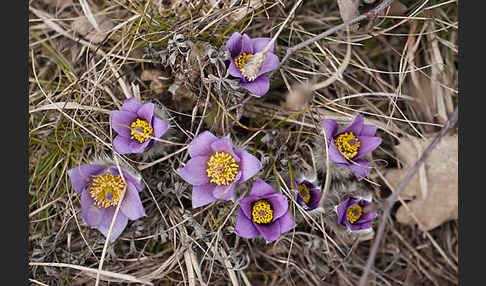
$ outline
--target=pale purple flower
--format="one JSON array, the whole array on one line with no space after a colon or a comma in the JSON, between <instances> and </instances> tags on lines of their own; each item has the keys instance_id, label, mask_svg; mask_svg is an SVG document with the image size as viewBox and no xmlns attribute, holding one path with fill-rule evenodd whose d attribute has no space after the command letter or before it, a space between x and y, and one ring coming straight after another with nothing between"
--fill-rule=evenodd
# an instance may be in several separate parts
<instances>
[{"instance_id":1,"label":"pale purple flower","mask_svg":"<svg viewBox=\"0 0 486 286\"><path fill-rule=\"evenodd\" d=\"M339 224L345 227L350 231L370 231L371 229L372 220L376 217L377 214L375 210L366 211L366 207L371 206L371 195L369 198L365 198L348 196L344 202L338 206L336 208L338 223Z\"/></svg>"},{"instance_id":2,"label":"pale purple flower","mask_svg":"<svg viewBox=\"0 0 486 286\"><path fill-rule=\"evenodd\" d=\"M267 242L275 241L279 236L295 227L295 223L288 209L288 203L287 198L283 195L275 192L271 186L258 178L253 185L249 196L238 201L240 207L235 228L235 232L240 236L246 238L254 238L261 235Z\"/></svg>"},{"instance_id":3,"label":"pale purple flower","mask_svg":"<svg viewBox=\"0 0 486 286\"><path fill-rule=\"evenodd\" d=\"M193 139L187 148L191 158L184 167L177 170L178 174L187 182L193 186L192 195L192 207L194 208L206 205L218 199L225 200L232 199L236 185L244 182L255 175L262 167L261 162L254 156L244 150L233 150L231 139L228 137L219 138L208 131L204 131Z\"/></svg>"},{"instance_id":4,"label":"pale purple flower","mask_svg":"<svg viewBox=\"0 0 486 286\"><path fill-rule=\"evenodd\" d=\"M120 154L139 153L143 152L146 148L151 147L155 141L153 138L159 138L166 133L169 127L168 123L154 115L154 103L149 103L141 104L133 97L125 101L120 111L116 110L111 113L110 118L111 126L118 134L113 141L113 146L116 152Z\"/></svg>"},{"instance_id":5,"label":"pale purple flower","mask_svg":"<svg viewBox=\"0 0 486 286\"><path fill-rule=\"evenodd\" d=\"M295 199L299 205L301 205L305 210L310 211L315 209L319 206L320 196L321 195L319 187L314 185L311 181L305 178L295 180Z\"/></svg>"},{"instance_id":6,"label":"pale purple flower","mask_svg":"<svg viewBox=\"0 0 486 286\"><path fill-rule=\"evenodd\" d=\"M358 114L352 123L341 131L338 131L338 125L335 120L325 120L321 121L321 125L324 129L328 140L328 148L329 160L337 164L351 169L359 180L363 179L366 176L370 169L369 164L363 157L378 147L382 142L381 138L374 136L376 131L376 127L371 125L364 124L364 119L362 115Z\"/></svg>"},{"instance_id":7,"label":"pale purple flower","mask_svg":"<svg viewBox=\"0 0 486 286\"><path fill-rule=\"evenodd\" d=\"M113 218L117 205L121 203L110 237L111 242L115 241L126 227L128 219L135 220L146 215L138 193L143 189L140 176L130 171L122 169L124 180L121 177L117 167L113 165L91 164L86 164L74 168L68 171L71 183L76 193L81 195L82 220L89 226L96 228L106 237ZM122 201L120 201L124 190L126 190Z\"/></svg>"},{"instance_id":8,"label":"pale purple flower","mask_svg":"<svg viewBox=\"0 0 486 286\"><path fill-rule=\"evenodd\" d=\"M263 51L266 45L270 42L271 38L257 38L251 39L248 35L235 32L230 38L226 44L226 45L230 52L231 56L230 64L228 70L229 74L240 79L241 86L256 96L260 97L266 94L271 86L268 77L264 74L278 68L279 64L279 59L273 52L274 48L274 44L272 44L270 49L267 53L264 61L260 68L256 73L254 79L252 80L244 76L241 71L248 59L257 53Z\"/></svg>"}]
</instances>

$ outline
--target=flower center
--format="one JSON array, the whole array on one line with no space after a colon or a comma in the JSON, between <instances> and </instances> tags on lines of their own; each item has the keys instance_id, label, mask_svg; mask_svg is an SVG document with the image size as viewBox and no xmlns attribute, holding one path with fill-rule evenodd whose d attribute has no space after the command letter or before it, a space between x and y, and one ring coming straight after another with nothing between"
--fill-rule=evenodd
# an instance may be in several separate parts
<instances>
[{"instance_id":1,"label":"flower center","mask_svg":"<svg viewBox=\"0 0 486 286\"><path fill-rule=\"evenodd\" d=\"M337 136L335 139L335 143L337 148L340 152L345 158L350 159L354 158L358 153L358 150L360 146L360 142L358 138L351 132L347 132Z\"/></svg>"},{"instance_id":2,"label":"flower center","mask_svg":"<svg viewBox=\"0 0 486 286\"><path fill-rule=\"evenodd\" d=\"M299 194L305 202L307 204L309 202L310 198L310 193L308 188L305 184L301 183L303 184L298 185L298 192Z\"/></svg>"},{"instance_id":3,"label":"flower center","mask_svg":"<svg viewBox=\"0 0 486 286\"><path fill-rule=\"evenodd\" d=\"M91 185L90 190L91 197L95 200L95 204L99 207L103 206L106 208L110 206L116 206L119 202L125 188L125 184L120 176L114 176L108 173L107 174L101 175L94 178Z\"/></svg>"},{"instance_id":4,"label":"flower center","mask_svg":"<svg viewBox=\"0 0 486 286\"><path fill-rule=\"evenodd\" d=\"M146 120L138 119L132 123L131 126L131 139L135 139L141 143L143 143L148 140L150 139L150 138L153 134L153 130L149 124Z\"/></svg>"},{"instance_id":5,"label":"flower center","mask_svg":"<svg viewBox=\"0 0 486 286\"><path fill-rule=\"evenodd\" d=\"M227 185L231 183L234 179L238 172L239 168L238 164L232 156L224 152L217 152L212 155L207 163L208 165L208 169L206 169L207 175L211 178L210 183L215 183L218 185Z\"/></svg>"},{"instance_id":6,"label":"flower center","mask_svg":"<svg viewBox=\"0 0 486 286\"><path fill-rule=\"evenodd\" d=\"M252 221L258 224L267 224L271 222L274 216L273 215L274 212L271 205L269 201L265 200L259 200L255 202L254 201L252 208Z\"/></svg>"},{"instance_id":7,"label":"flower center","mask_svg":"<svg viewBox=\"0 0 486 286\"><path fill-rule=\"evenodd\" d=\"M362 207L359 205L357 204L352 206L347 209L347 215L348 221L352 224L354 224L362 215Z\"/></svg>"},{"instance_id":8,"label":"flower center","mask_svg":"<svg viewBox=\"0 0 486 286\"><path fill-rule=\"evenodd\" d=\"M246 61L251 57L253 56L252 54L248 54L245 52L242 53L242 54L234 59L235 64L241 72L244 66Z\"/></svg>"}]
</instances>

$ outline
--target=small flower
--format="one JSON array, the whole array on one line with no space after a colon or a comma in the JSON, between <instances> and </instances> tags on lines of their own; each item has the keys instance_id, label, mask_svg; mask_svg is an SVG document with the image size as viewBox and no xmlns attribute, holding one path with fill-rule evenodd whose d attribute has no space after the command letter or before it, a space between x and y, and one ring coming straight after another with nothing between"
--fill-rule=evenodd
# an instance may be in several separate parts
<instances>
[{"instance_id":1,"label":"small flower","mask_svg":"<svg viewBox=\"0 0 486 286\"><path fill-rule=\"evenodd\" d=\"M374 136L376 131L376 127L371 125L364 124L364 119L362 115L358 114L352 123L340 132L338 132L338 126L335 120L324 120L320 122L325 131L328 141L329 159L338 165L347 167L351 169L359 180L363 179L369 171L370 167L368 162L362 159L363 157L378 147L381 143L381 138Z\"/></svg>"},{"instance_id":2,"label":"small flower","mask_svg":"<svg viewBox=\"0 0 486 286\"><path fill-rule=\"evenodd\" d=\"M267 77L264 73L274 70L279 67L279 58L273 53L274 47L273 43L267 53L260 53L271 40L270 38L257 38L251 39L248 35L235 32L230 38L226 44L231 54L231 61L228 70L229 74L240 79L241 86L256 96L260 97L267 93L270 87L269 79Z\"/></svg>"},{"instance_id":3,"label":"small flower","mask_svg":"<svg viewBox=\"0 0 486 286\"><path fill-rule=\"evenodd\" d=\"M228 200L232 198L236 184L242 183L255 175L262 167L261 162L254 156L243 150L233 150L231 139L228 137L218 138L209 131L205 131L194 138L188 146L188 151L191 156L191 158L183 168L178 169L178 174L187 182L193 185L192 198L192 207L194 208L206 205L218 199L224 200Z\"/></svg>"},{"instance_id":4,"label":"small flower","mask_svg":"<svg viewBox=\"0 0 486 286\"><path fill-rule=\"evenodd\" d=\"M320 188L316 186L309 180L303 178L295 181L295 199L299 205L308 211L314 210L318 207L320 199Z\"/></svg>"},{"instance_id":5,"label":"small flower","mask_svg":"<svg viewBox=\"0 0 486 286\"><path fill-rule=\"evenodd\" d=\"M113 141L113 146L116 152L120 154L139 153L143 152L147 147L151 147L154 143L154 138L159 138L166 133L169 127L168 123L154 115L154 103L149 103L141 104L133 97L124 102L121 111L112 111L110 118L111 126L118 134Z\"/></svg>"},{"instance_id":6,"label":"small flower","mask_svg":"<svg viewBox=\"0 0 486 286\"><path fill-rule=\"evenodd\" d=\"M372 220L376 217L377 213L373 210L367 212L365 208L371 205L371 196L368 198L356 197L348 196L344 202L338 206L336 208L338 223L339 224L345 227L350 231L371 231L371 226Z\"/></svg>"},{"instance_id":7,"label":"small flower","mask_svg":"<svg viewBox=\"0 0 486 286\"><path fill-rule=\"evenodd\" d=\"M268 242L275 241L282 234L292 229L296 225L289 212L287 198L281 194L275 192L271 186L258 178L253 185L249 196L238 201L240 207L235 228L235 232L240 236L246 238L253 238L261 235Z\"/></svg>"},{"instance_id":8,"label":"small flower","mask_svg":"<svg viewBox=\"0 0 486 286\"><path fill-rule=\"evenodd\" d=\"M129 220L136 220L145 215L145 211L142 204L138 193L143 189L140 176L132 171L126 169L122 169L123 178L115 165L105 164L86 164L72 169L68 171L71 183L76 193L81 195L82 218L87 225L96 228L106 237L108 233L117 205L121 204L110 237L111 242L115 241L125 228ZM126 191L122 201L121 200L124 191Z\"/></svg>"}]
</instances>

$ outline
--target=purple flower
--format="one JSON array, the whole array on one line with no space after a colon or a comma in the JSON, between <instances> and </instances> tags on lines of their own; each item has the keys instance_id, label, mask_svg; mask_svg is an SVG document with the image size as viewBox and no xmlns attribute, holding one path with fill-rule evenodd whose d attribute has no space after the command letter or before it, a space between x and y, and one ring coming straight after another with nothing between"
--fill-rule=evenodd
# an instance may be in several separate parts
<instances>
[{"instance_id":1,"label":"purple flower","mask_svg":"<svg viewBox=\"0 0 486 286\"><path fill-rule=\"evenodd\" d=\"M279 66L279 59L273 52L274 48L274 44L272 44L270 50L267 52L263 62L253 61L253 63L246 65L249 59L259 52L263 51L266 45L270 42L271 38L257 38L251 39L248 35L235 32L230 38L226 44L231 54L231 62L228 70L229 74L240 79L241 86L259 98L268 92L270 85L269 80L264 73L274 70Z\"/></svg>"},{"instance_id":2,"label":"purple flower","mask_svg":"<svg viewBox=\"0 0 486 286\"><path fill-rule=\"evenodd\" d=\"M258 178L253 185L249 196L238 201L240 207L235 228L235 232L240 236L246 238L253 238L261 235L268 242L276 241L281 233L285 233L295 227L295 223L288 210L288 202L286 197L281 194L275 192L271 186Z\"/></svg>"},{"instance_id":3,"label":"purple flower","mask_svg":"<svg viewBox=\"0 0 486 286\"><path fill-rule=\"evenodd\" d=\"M309 211L316 209L318 207L320 199L320 188L316 186L310 181L304 178L295 181L295 199L299 205L300 205L305 209Z\"/></svg>"},{"instance_id":4,"label":"purple flower","mask_svg":"<svg viewBox=\"0 0 486 286\"><path fill-rule=\"evenodd\" d=\"M209 131L205 131L194 138L188 146L188 151L191 157L183 168L178 169L178 174L187 182L193 185L192 198L192 207L194 208L206 205L218 199L224 200L228 200L233 197L234 191L236 185L244 182L255 175L262 167L261 162L254 156L243 150L233 150L231 139L228 137L218 138Z\"/></svg>"},{"instance_id":5,"label":"purple flower","mask_svg":"<svg viewBox=\"0 0 486 286\"><path fill-rule=\"evenodd\" d=\"M363 157L378 147L381 143L381 138L374 136L376 131L376 127L371 125L364 124L364 119L362 115L358 114L352 123L341 131L338 133L338 126L335 120L324 120L320 122L325 131L329 143L328 148L329 159L338 165L347 167L351 169L359 180L363 179L370 170L369 164Z\"/></svg>"},{"instance_id":6,"label":"purple flower","mask_svg":"<svg viewBox=\"0 0 486 286\"><path fill-rule=\"evenodd\" d=\"M346 200L336 208L338 220L338 224L345 226L348 230L353 231L366 231L371 230L371 225L372 221L377 215L376 211L366 211L365 208L371 205L371 195L369 198L353 197L348 196Z\"/></svg>"},{"instance_id":7,"label":"purple flower","mask_svg":"<svg viewBox=\"0 0 486 286\"><path fill-rule=\"evenodd\" d=\"M113 165L87 164L72 169L68 171L71 183L76 193L81 195L82 216L85 223L89 226L96 228L106 237L114 215L117 205L121 203L110 237L111 242L115 241L125 228L129 219L134 220L146 215L138 193L144 188L138 175L122 169L124 180L121 177L117 167ZM122 195L125 189L127 189L122 201L120 201Z\"/></svg>"},{"instance_id":8,"label":"purple flower","mask_svg":"<svg viewBox=\"0 0 486 286\"><path fill-rule=\"evenodd\" d=\"M113 111L110 116L111 127L119 134L113 139L113 146L116 152L120 154L139 153L143 152L146 148L152 146L154 141L153 138L159 138L166 133L169 127L168 123L154 115L154 104L152 103L141 104L133 97L123 103L122 110Z\"/></svg>"}]
</instances>

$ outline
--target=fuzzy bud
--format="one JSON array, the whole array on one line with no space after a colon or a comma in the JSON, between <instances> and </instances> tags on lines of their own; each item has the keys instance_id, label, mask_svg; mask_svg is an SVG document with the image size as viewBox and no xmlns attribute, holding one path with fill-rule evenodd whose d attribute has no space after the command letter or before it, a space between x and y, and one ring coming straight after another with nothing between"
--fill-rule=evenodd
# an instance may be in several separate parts
<instances>
[{"instance_id":1,"label":"fuzzy bud","mask_svg":"<svg viewBox=\"0 0 486 286\"><path fill-rule=\"evenodd\" d=\"M261 69L266 58L266 53L259 52L248 58L245 63L242 69L241 70L242 75L250 82L256 79L258 73Z\"/></svg>"}]
</instances>

